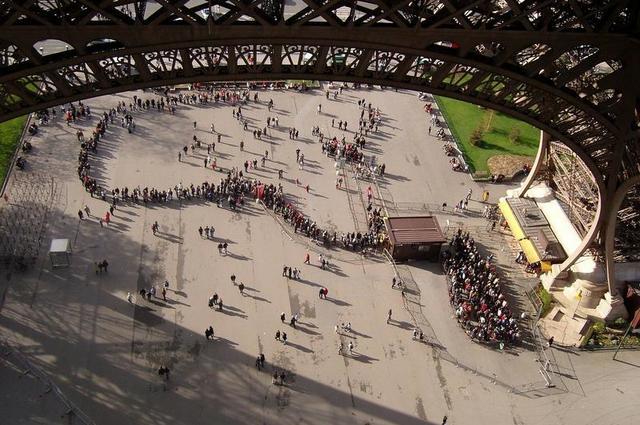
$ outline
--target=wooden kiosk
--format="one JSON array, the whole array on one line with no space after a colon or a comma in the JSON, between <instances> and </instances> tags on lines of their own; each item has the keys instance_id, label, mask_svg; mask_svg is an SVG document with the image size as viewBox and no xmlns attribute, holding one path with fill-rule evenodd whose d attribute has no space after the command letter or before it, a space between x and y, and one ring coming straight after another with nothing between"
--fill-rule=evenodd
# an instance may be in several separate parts
<instances>
[{"instance_id":1,"label":"wooden kiosk","mask_svg":"<svg viewBox=\"0 0 640 425\"><path fill-rule=\"evenodd\" d=\"M411 259L437 261L439 257L442 244L447 241L441 229L437 220L434 216L415 216L413 217L390 217L385 220L390 245L389 250L393 259L399 261L403 261Z\"/></svg>"}]
</instances>

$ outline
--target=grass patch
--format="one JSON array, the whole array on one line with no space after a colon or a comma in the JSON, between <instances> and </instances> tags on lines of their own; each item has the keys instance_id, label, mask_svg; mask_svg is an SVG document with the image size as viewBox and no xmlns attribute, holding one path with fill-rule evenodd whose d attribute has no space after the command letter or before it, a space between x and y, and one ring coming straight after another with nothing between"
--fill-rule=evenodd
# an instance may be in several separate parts
<instances>
[{"instance_id":1,"label":"grass patch","mask_svg":"<svg viewBox=\"0 0 640 425\"><path fill-rule=\"evenodd\" d=\"M551 294L544 288L542 284L538 284L535 290L536 293L542 302L542 311L540 317L544 317L550 310L553 302L553 298Z\"/></svg>"},{"instance_id":2,"label":"grass patch","mask_svg":"<svg viewBox=\"0 0 640 425\"><path fill-rule=\"evenodd\" d=\"M537 151L539 140L539 130L528 124L492 110L481 108L475 105L465 102L438 96L437 102L452 132L456 138L472 172L490 172L486 160L495 155L506 155L510 154L530 157L534 157ZM472 135L479 130L483 131L479 142L473 141Z\"/></svg>"},{"instance_id":3,"label":"grass patch","mask_svg":"<svg viewBox=\"0 0 640 425\"><path fill-rule=\"evenodd\" d=\"M4 122L0 124L0 186L3 184L7 174L8 168L10 164L17 145L20 141L21 134L26 123L28 116L27 115Z\"/></svg>"}]
</instances>

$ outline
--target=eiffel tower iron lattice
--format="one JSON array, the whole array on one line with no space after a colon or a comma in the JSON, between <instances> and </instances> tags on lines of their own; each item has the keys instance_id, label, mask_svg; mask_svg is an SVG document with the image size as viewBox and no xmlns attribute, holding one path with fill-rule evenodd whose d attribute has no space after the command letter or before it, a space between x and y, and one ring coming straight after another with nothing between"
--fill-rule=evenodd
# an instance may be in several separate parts
<instances>
[{"instance_id":1,"label":"eiffel tower iron lattice","mask_svg":"<svg viewBox=\"0 0 640 425\"><path fill-rule=\"evenodd\" d=\"M629 190L640 177L640 142L638 138L638 112L640 104L639 2L635 0L187 0L132 1L128 0L28 0L24 1L0 1L0 121L62 103L134 89L191 82L302 79L370 83L436 93L491 108L533 124L574 151L592 173L599 190L598 212L584 243L583 251L616 215L608 203L621 198L620 190Z\"/></svg>"}]
</instances>

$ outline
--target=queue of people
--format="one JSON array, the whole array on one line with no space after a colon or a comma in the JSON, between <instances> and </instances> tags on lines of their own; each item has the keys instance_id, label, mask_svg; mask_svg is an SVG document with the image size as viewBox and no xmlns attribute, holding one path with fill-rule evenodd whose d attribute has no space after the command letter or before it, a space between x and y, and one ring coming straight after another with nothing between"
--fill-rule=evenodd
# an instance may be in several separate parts
<instances>
[{"instance_id":1,"label":"queue of people","mask_svg":"<svg viewBox=\"0 0 640 425\"><path fill-rule=\"evenodd\" d=\"M491 258L485 258L479 253L473 238L459 229L450 242L450 251L443 251L443 262L449 285L449 300L455 311L456 318L471 338L477 341L487 343L493 342L514 344L520 342L520 331L516 320L513 315L500 285L500 278L491 262Z\"/></svg>"},{"instance_id":2,"label":"queue of people","mask_svg":"<svg viewBox=\"0 0 640 425\"><path fill-rule=\"evenodd\" d=\"M161 111L167 103L198 102L198 98L181 95L173 100L144 100L136 96L128 108L124 102L111 110L99 120L90 138L86 139L82 131L78 131L77 136L81 148L79 156L78 174L86 190L106 202L110 201L114 206L120 202L146 205L150 203L164 204L176 200L182 201L203 200L216 203L218 207L227 207L234 210L244 206L246 196L254 199L259 198L266 207L281 215L286 223L291 224L295 233L303 234L322 245L342 247L354 251L380 246L385 240L381 209L374 209L369 202L368 219L369 228L367 232L349 232L340 234L320 228L316 222L299 211L285 196L282 185L266 184L257 179L249 178L242 170L235 167L226 171L226 175L220 178L218 183L205 181L201 183L185 185L181 182L169 188L141 187L125 187L108 190L100 186L90 174L91 168L89 153L98 154L98 141L103 137L108 126L119 116L129 122L132 110L152 108L159 104ZM220 95L225 99L229 97Z\"/></svg>"}]
</instances>

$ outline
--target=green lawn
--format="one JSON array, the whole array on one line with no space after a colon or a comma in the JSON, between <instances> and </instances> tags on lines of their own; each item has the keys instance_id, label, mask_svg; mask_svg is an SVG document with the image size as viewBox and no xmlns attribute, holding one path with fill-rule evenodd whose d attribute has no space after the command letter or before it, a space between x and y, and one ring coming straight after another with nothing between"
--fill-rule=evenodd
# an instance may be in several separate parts
<instances>
[{"instance_id":1,"label":"green lawn","mask_svg":"<svg viewBox=\"0 0 640 425\"><path fill-rule=\"evenodd\" d=\"M491 156L509 154L535 157L538 146L540 133L538 129L530 125L495 111L484 109L469 103L443 97L437 97L438 104L461 148L470 167L472 172L481 174L488 173L487 161ZM488 125L484 129L482 140L479 146L471 145L470 138L472 133L484 119ZM521 133L516 143L510 141L508 137L513 128L517 128Z\"/></svg>"},{"instance_id":2,"label":"green lawn","mask_svg":"<svg viewBox=\"0 0 640 425\"><path fill-rule=\"evenodd\" d=\"M19 143L23 128L27 120L28 116L25 115L3 123L0 123L0 187L7 175L7 168L9 165L18 143Z\"/></svg>"}]
</instances>

